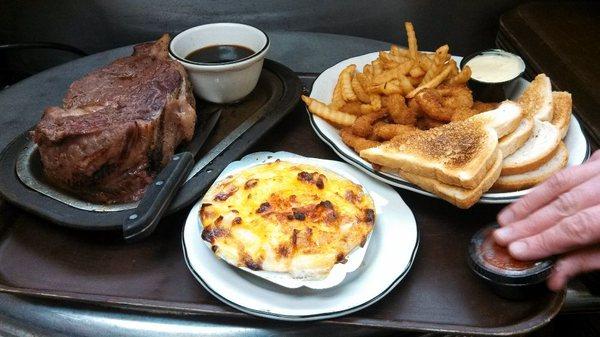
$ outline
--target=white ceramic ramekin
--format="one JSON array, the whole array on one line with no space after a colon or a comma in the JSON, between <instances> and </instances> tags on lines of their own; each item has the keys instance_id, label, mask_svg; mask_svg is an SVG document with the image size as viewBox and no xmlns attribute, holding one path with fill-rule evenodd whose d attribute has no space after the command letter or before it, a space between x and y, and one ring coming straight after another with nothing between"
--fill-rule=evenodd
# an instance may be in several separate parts
<instances>
[{"instance_id":1,"label":"white ceramic ramekin","mask_svg":"<svg viewBox=\"0 0 600 337\"><path fill-rule=\"evenodd\" d=\"M216 103L232 103L238 101L246 96L255 88L260 75L264 59L270 44L268 36L262 31L254 27L236 23L214 23L194 27L184 31L173 38L169 47L170 56L180 62L188 72L195 93L205 100ZM255 53L243 59L222 63L202 63L186 60L185 57L195 50L214 45L238 45L246 47L254 51Z\"/></svg>"}]
</instances>

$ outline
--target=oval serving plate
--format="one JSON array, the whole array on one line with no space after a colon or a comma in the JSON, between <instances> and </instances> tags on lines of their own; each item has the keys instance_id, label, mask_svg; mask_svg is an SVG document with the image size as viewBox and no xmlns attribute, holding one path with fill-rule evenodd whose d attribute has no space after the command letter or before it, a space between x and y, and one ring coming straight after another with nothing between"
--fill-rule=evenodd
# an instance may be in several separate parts
<instances>
[{"instance_id":1,"label":"oval serving plate","mask_svg":"<svg viewBox=\"0 0 600 337\"><path fill-rule=\"evenodd\" d=\"M395 175L374 170L371 164L363 159L342 141L337 129L321 118L312 114L307 110L312 127L318 136L322 140L329 146L345 161L373 177L394 186L432 197L437 198L437 196ZM344 60L324 71L314 82L310 96L323 102L330 102L340 72L348 65L355 64L360 69L378 57L378 51ZM567 167L582 164L590 155L590 146L582 131L580 124L575 115L573 115L564 142L569 152ZM531 189L510 192L492 192L484 193L478 203L493 203L500 204L512 202L527 194ZM528 85L528 81L521 78L510 94L512 100L519 97ZM463 57L453 56L458 65Z\"/></svg>"},{"instance_id":2,"label":"oval serving plate","mask_svg":"<svg viewBox=\"0 0 600 337\"><path fill-rule=\"evenodd\" d=\"M376 209L376 223L367 245L362 249L357 249L350 254L347 268L342 264L336 264L337 271L331 270L336 274L335 278L308 282L279 276L275 279L259 272L250 273L227 263L214 255L210 248L201 238L201 225L198 214L201 202L195 205L190 212L183 230L183 247L186 263L197 280L212 294L225 303L247 313L269 318L285 320L311 320L335 317L359 310L377 301L394 288L408 272L415 256L418 244L418 236L416 224L413 214L400 197L392 188L369 177L350 165L341 162L304 157L286 152L259 152L247 156L227 167L218 179L220 179L234 171L278 159L321 166L361 184L369 193L373 199Z\"/></svg>"}]
</instances>

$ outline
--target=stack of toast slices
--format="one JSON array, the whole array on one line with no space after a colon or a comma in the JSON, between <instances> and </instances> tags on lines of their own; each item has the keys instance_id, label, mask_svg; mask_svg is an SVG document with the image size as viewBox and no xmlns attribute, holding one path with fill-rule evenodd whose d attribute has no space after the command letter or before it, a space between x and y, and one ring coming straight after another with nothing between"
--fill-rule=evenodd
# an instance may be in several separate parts
<instances>
[{"instance_id":1,"label":"stack of toast slices","mask_svg":"<svg viewBox=\"0 0 600 337\"><path fill-rule=\"evenodd\" d=\"M569 154L563 140L567 133L571 119L572 109L572 101L571 94L567 92L552 92L550 80L545 74L539 74L519 99L518 102L521 106L525 115L522 125L512 134L500 139L504 157L500 177L491 188L497 191L512 191L526 189L534 186L549 178L552 174L566 166Z\"/></svg>"},{"instance_id":2,"label":"stack of toast slices","mask_svg":"<svg viewBox=\"0 0 600 337\"><path fill-rule=\"evenodd\" d=\"M378 146L361 151L359 155L371 163L381 166L382 171L395 174L461 208L469 208L481 198L482 194L492 188L501 191L514 191L534 186L565 166L568 159L568 152L562 141L568 129L571 116L571 95L564 92L552 92L549 79L543 73L535 79L517 102L504 101L496 109L481 113L463 121L454 122L425 131L413 133L408 137L397 137Z\"/></svg>"}]
</instances>

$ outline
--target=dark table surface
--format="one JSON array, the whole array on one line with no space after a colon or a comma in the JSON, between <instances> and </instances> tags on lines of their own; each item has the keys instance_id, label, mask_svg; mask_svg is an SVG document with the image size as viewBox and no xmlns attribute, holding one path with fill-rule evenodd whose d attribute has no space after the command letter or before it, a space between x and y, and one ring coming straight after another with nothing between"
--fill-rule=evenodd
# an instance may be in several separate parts
<instances>
[{"instance_id":1,"label":"dark table surface","mask_svg":"<svg viewBox=\"0 0 600 337\"><path fill-rule=\"evenodd\" d=\"M564 90L573 93L574 109L597 146L600 141L600 91L597 86L600 81L600 46L599 42L600 32L600 2L537 2L522 5L504 14L501 18L497 42L501 47L515 51L522 56L528 65L529 75L545 72L551 79L555 90Z\"/></svg>"},{"instance_id":2,"label":"dark table surface","mask_svg":"<svg viewBox=\"0 0 600 337\"><path fill-rule=\"evenodd\" d=\"M199 316L183 317L144 314L137 312L117 310L86 305L20 297L0 293L0 334L65 335L78 336L112 335L116 330L121 335L133 336L176 335L180 336L213 334L218 335L261 335L286 334L305 335L313 333L339 335L357 335L377 332L369 329L336 327L330 330L322 325L316 326L307 325L290 327L284 323L272 322L255 322L233 321ZM308 33L280 33L272 32L273 47L268 57L285 64L297 72L319 72L345 58L387 48L387 43L344 36ZM305 153L304 144L308 141L299 134L295 137L286 133L296 122L296 116L289 116L279 127L271 132L250 151L281 150L301 152L318 157L334 157L331 151L325 146L314 148L313 153ZM587 294L584 289L577 290L571 289L568 293L567 310L598 308L598 299ZM4 144L37 120L21 121L12 128L4 130L0 135L0 143ZM93 58L111 58L130 53L127 47L97 55L89 56ZM22 102L7 102L0 91L0 109L16 108L31 98L24 97ZM408 192L401 192L402 198L414 203L423 202L424 197ZM86 73L84 59L69 66L82 66L81 72ZM443 212L447 207L442 201L433 205ZM498 206L486 206L486 213L491 209L498 211ZM57 102L44 102L42 96L40 105L53 104ZM283 145L281 138L286 140Z\"/></svg>"}]
</instances>

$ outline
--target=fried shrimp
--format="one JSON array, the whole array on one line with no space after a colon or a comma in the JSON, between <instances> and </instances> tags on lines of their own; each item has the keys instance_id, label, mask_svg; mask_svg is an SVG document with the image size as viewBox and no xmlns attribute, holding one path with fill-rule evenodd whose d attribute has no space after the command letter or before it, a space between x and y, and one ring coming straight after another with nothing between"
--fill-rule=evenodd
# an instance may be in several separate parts
<instances>
[{"instance_id":1,"label":"fried shrimp","mask_svg":"<svg viewBox=\"0 0 600 337\"><path fill-rule=\"evenodd\" d=\"M466 109L470 109L473 104L473 101L471 91L467 88L463 86L453 86L434 89L423 89L415 98L421 108L426 115L437 120L447 122L451 121L453 115L459 111Z\"/></svg>"},{"instance_id":2,"label":"fried shrimp","mask_svg":"<svg viewBox=\"0 0 600 337\"><path fill-rule=\"evenodd\" d=\"M353 134L357 136L366 138L370 136L373 130L373 126L377 120L383 117L385 115L381 112L375 112L358 117L352 125L351 128Z\"/></svg>"},{"instance_id":3,"label":"fried shrimp","mask_svg":"<svg viewBox=\"0 0 600 337\"><path fill-rule=\"evenodd\" d=\"M340 133L342 141L357 152L373 147L380 145L380 142L372 140L357 136L352 133L351 129L347 128L342 129Z\"/></svg>"},{"instance_id":4,"label":"fried shrimp","mask_svg":"<svg viewBox=\"0 0 600 337\"><path fill-rule=\"evenodd\" d=\"M472 106L471 109L475 111L476 114L495 109L499 106L499 103L489 103L477 101L475 101Z\"/></svg>"},{"instance_id":5,"label":"fried shrimp","mask_svg":"<svg viewBox=\"0 0 600 337\"><path fill-rule=\"evenodd\" d=\"M452 121L459 121L467 119L479 113L476 110L472 109L467 108L459 110L452 115L451 120Z\"/></svg>"},{"instance_id":6,"label":"fried shrimp","mask_svg":"<svg viewBox=\"0 0 600 337\"><path fill-rule=\"evenodd\" d=\"M487 103L483 102L475 101L470 109L462 109L455 113L452 117L452 121L458 121L466 119L483 112L495 109L498 105L498 103Z\"/></svg>"},{"instance_id":7,"label":"fried shrimp","mask_svg":"<svg viewBox=\"0 0 600 337\"><path fill-rule=\"evenodd\" d=\"M460 85L456 86L441 86L437 89L442 96L444 97L443 104L446 107L457 109L468 107L470 108L473 104L473 99L471 90L465 86Z\"/></svg>"},{"instance_id":8,"label":"fried shrimp","mask_svg":"<svg viewBox=\"0 0 600 337\"><path fill-rule=\"evenodd\" d=\"M373 130L373 134L378 138L382 140L389 140L398 136L409 134L419 129L411 125L391 124L380 122L374 126Z\"/></svg>"},{"instance_id":9,"label":"fried shrimp","mask_svg":"<svg viewBox=\"0 0 600 337\"><path fill-rule=\"evenodd\" d=\"M421 130L426 130L437 127L443 125L444 125L444 123L438 120L425 116L422 117L417 120L416 127Z\"/></svg>"},{"instance_id":10,"label":"fried shrimp","mask_svg":"<svg viewBox=\"0 0 600 337\"><path fill-rule=\"evenodd\" d=\"M442 104L443 98L436 89L426 89L418 93L415 99L421 108L424 113L429 117L438 120L447 122L451 121L452 116L454 113L453 109L447 108Z\"/></svg>"},{"instance_id":11,"label":"fried shrimp","mask_svg":"<svg viewBox=\"0 0 600 337\"><path fill-rule=\"evenodd\" d=\"M390 117L394 122L394 123L408 125L414 125L416 122L417 115L416 111L411 110L406 104L404 97L400 94L393 94L383 98L383 104L385 108L386 108Z\"/></svg>"}]
</instances>

